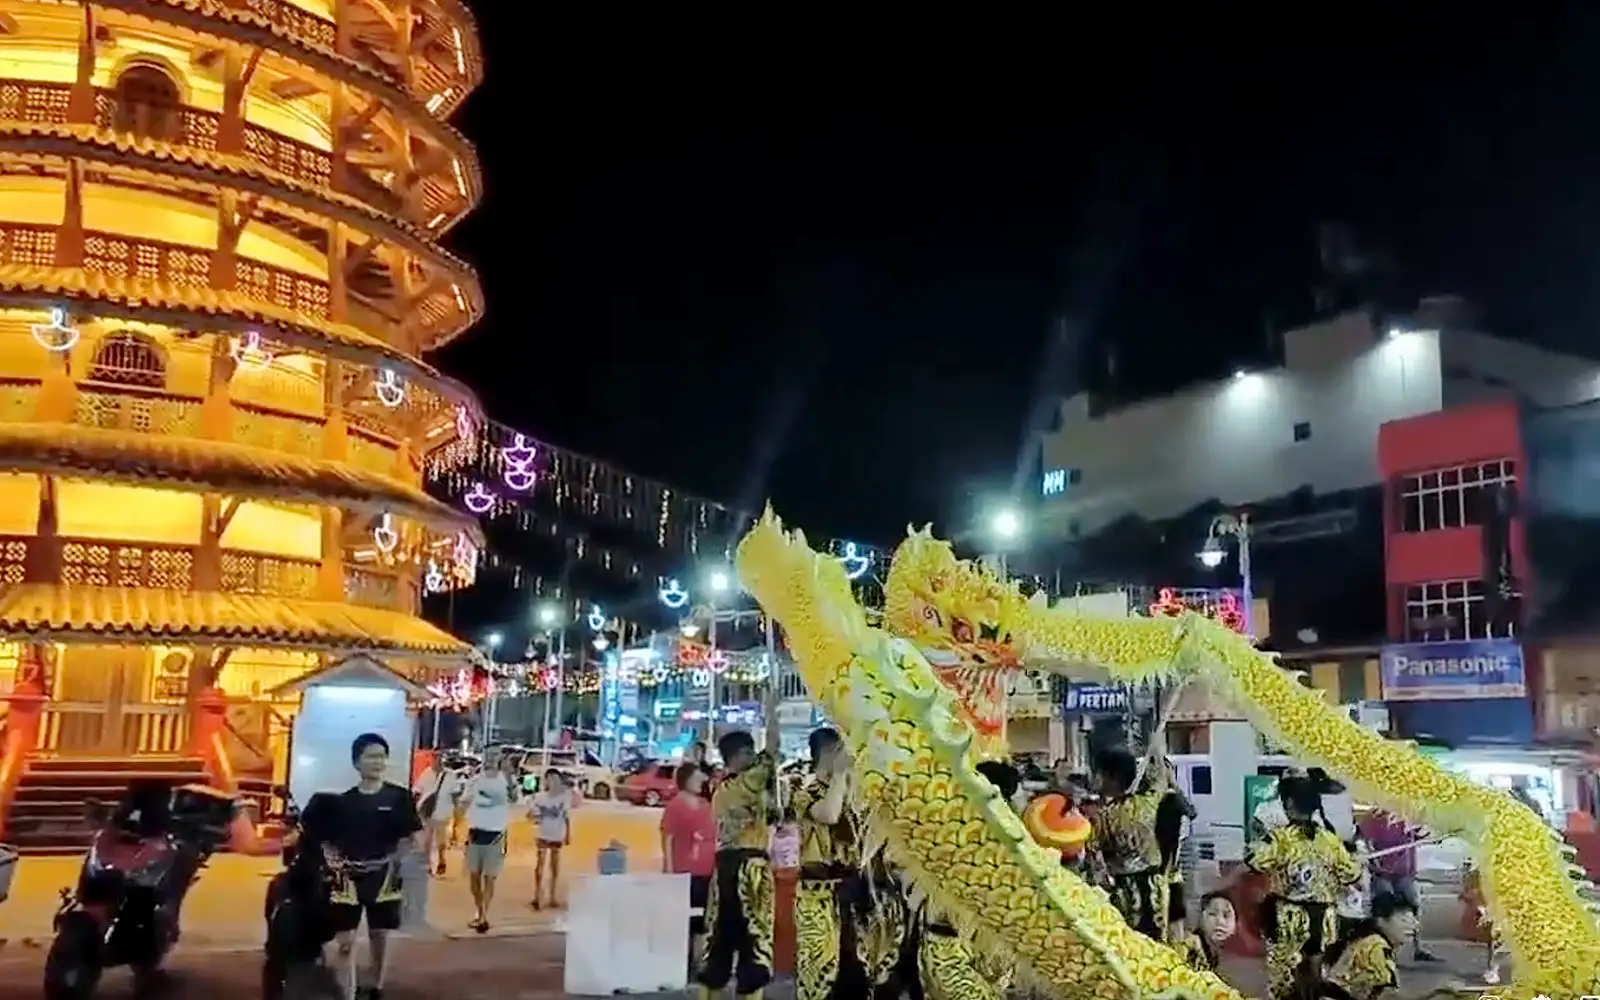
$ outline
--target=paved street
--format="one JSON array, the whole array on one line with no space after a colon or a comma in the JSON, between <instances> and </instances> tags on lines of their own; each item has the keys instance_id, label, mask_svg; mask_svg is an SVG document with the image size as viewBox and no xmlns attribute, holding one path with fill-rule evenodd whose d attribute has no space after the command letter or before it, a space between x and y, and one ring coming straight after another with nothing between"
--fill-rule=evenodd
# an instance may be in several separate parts
<instances>
[{"instance_id":1,"label":"paved street","mask_svg":"<svg viewBox=\"0 0 1600 1000\"><path fill-rule=\"evenodd\" d=\"M562 934L548 934L479 938L408 940L401 944L387 996L400 1000L553 1000L569 996L561 991ZM213 1000L221 995L243 999L257 994L258 959L254 952L190 951L174 961L172 982L164 1000ZM1409 968L1402 969L1402 994L1415 996L1471 976L1482 953L1442 942L1434 948L1448 961L1429 969ZM38 1000L42 963L39 952L0 952L0 1000ZM1260 963L1237 959L1226 966L1225 976L1249 996L1265 996ZM109 975L99 995L112 1000L132 997L125 973ZM785 982L768 993L771 1000L790 1000L794 993ZM659 1000L675 1000L686 993L651 994Z\"/></svg>"}]
</instances>

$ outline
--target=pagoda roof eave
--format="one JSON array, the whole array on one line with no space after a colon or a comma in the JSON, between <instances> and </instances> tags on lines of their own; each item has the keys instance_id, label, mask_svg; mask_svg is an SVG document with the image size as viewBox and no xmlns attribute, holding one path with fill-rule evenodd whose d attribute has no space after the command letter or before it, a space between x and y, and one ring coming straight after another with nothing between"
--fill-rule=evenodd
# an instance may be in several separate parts
<instances>
[{"instance_id":1,"label":"pagoda roof eave","mask_svg":"<svg viewBox=\"0 0 1600 1000\"><path fill-rule=\"evenodd\" d=\"M400 375L420 382L477 413L481 407L471 390L425 363L347 324L321 320L297 312L248 299L233 292L185 286L167 282L28 265L0 264L0 306L51 309L70 301L76 312L190 328L200 316L207 329L233 333L258 332L270 338L314 347L331 355L370 364L376 359Z\"/></svg>"},{"instance_id":2,"label":"pagoda roof eave","mask_svg":"<svg viewBox=\"0 0 1600 1000\"><path fill-rule=\"evenodd\" d=\"M422 619L396 611L339 603L246 594L28 583L0 589L0 639L99 644L122 641L176 642L350 654L361 652L430 661L439 666L465 665L475 654L473 647Z\"/></svg>"},{"instance_id":3,"label":"pagoda roof eave","mask_svg":"<svg viewBox=\"0 0 1600 1000\"><path fill-rule=\"evenodd\" d=\"M402 481L347 464L227 442L56 424L0 423L0 471L55 475L70 478L111 481L185 491L214 491L300 503L320 503L373 514L389 513L419 521L446 533L463 532L477 545L484 544L481 526L475 518Z\"/></svg>"}]
</instances>

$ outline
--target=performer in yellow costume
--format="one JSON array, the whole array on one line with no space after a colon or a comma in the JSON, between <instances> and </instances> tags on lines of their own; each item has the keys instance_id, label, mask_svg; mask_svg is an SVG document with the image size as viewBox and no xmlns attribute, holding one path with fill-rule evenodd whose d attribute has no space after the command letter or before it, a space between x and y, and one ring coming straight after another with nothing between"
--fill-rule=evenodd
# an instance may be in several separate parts
<instances>
[{"instance_id":1,"label":"performer in yellow costume","mask_svg":"<svg viewBox=\"0 0 1600 1000\"><path fill-rule=\"evenodd\" d=\"M1303 984L1320 979L1322 955L1338 934L1337 902L1347 887L1359 880L1360 868L1337 835L1316 819L1321 799L1314 784L1305 778L1287 777L1280 783L1290 824L1274 830L1250 852L1249 867L1269 877L1266 927L1269 988L1275 1000L1301 996Z\"/></svg>"},{"instance_id":2,"label":"performer in yellow costume","mask_svg":"<svg viewBox=\"0 0 1600 1000\"><path fill-rule=\"evenodd\" d=\"M769 851L770 828L777 811L774 795L775 769L771 755L758 753L750 733L738 731L724 735L717 744L728 774L715 791L712 804L718 839L715 870L708 898L706 918L709 934L706 960L699 977L702 999L707 1000L734 980L736 996L759 999L773 976L774 886Z\"/></svg>"},{"instance_id":3,"label":"performer in yellow costume","mask_svg":"<svg viewBox=\"0 0 1600 1000\"><path fill-rule=\"evenodd\" d=\"M837 730L822 728L811 732L809 742L815 774L814 781L796 791L790 806L799 826L801 869L794 902L796 945L796 989L798 1000L858 1000L868 995L869 979L864 963L862 932L865 899L857 826L847 804L850 761Z\"/></svg>"},{"instance_id":4,"label":"performer in yellow costume","mask_svg":"<svg viewBox=\"0 0 1600 1000\"><path fill-rule=\"evenodd\" d=\"M1131 927L1158 941L1166 939L1170 884L1155 829L1159 807L1168 790L1168 772L1158 759L1149 759L1141 782L1138 761L1127 749L1113 748L1100 753L1095 762L1096 774L1105 802L1097 813L1094 828L1095 841L1109 874L1112 901Z\"/></svg>"}]
</instances>

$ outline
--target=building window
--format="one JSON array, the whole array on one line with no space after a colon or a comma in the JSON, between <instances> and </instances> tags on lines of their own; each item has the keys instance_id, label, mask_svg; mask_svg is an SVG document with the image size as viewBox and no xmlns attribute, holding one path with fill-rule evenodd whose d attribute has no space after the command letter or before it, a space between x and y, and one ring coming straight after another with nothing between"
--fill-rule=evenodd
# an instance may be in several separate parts
<instances>
[{"instance_id":1,"label":"building window","mask_svg":"<svg viewBox=\"0 0 1600 1000\"><path fill-rule=\"evenodd\" d=\"M1312 435L1312 428L1310 422L1303 421L1293 424L1293 438L1294 442L1303 442L1310 439Z\"/></svg>"},{"instance_id":2,"label":"building window","mask_svg":"<svg viewBox=\"0 0 1600 1000\"><path fill-rule=\"evenodd\" d=\"M1484 524L1488 520L1491 504L1487 503L1486 490L1516 483L1516 464L1512 459L1439 470L1402 478L1399 482L1399 500L1402 531L1421 532Z\"/></svg>"},{"instance_id":3,"label":"building window","mask_svg":"<svg viewBox=\"0 0 1600 1000\"><path fill-rule=\"evenodd\" d=\"M177 137L181 103L177 86L170 76L160 69L146 65L136 65L126 70L117 80L114 93L115 104L114 129L157 140L169 141Z\"/></svg>"},{"instance_id":4,"label":"building window","mask_svg":"<svg viewBox=\"0 0 1600 1000\"><path fill-rule=\"evenodd\" d=\"M1082 479L1082 470L1079 468L1070 468L1067 477L1069 485L1077 485L1081 483Z\"/></svg>"},{"instance_id":5,"label":"building window","mask_svg":"<svg viewBox=\"0 0 1600 1000\"><path fill-rule=\"evenodd\" d=\"M165 387L165 357L160 347L150 339L139 334L125 331L108 335L98 343L87 377L94 382L158 389Z\"/></svg>"},{"instance_id":6,"label":"building window","mask_svg":"<svg viewBox=\"0 0 1600 1000\"><path fill-rule=\"evenodd\" d=\"M1507 593L1491 601L1483 580L1473 579L1429 583L1409 586L1405 589L1404 630L1407 641L1420 642L1514 637L1521 610L1520 586L1515 580L1510 583Z\"/></svg>"}]
</instances>

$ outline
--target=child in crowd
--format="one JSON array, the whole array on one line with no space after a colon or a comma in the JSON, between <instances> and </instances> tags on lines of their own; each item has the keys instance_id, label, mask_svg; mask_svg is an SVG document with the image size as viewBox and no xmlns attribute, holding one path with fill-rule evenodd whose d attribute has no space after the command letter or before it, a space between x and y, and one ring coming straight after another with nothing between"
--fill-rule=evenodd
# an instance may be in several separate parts
<instances>
[{"instance_id":1,"label":"child in crowd","mask_svg":"<svg viewBox=\"0 0 1600 1000\"><path fill-rule=\"evenodd\" d=\"M529 812L537 826L534 910L540 909L543 896L546 870L550 873L548 904L551 908L557 907L556 897L560 871L560 857L562 848L570 843L571 814L574 798L560 771L550 769L545 772L538 792L530 801Z\"/></svg>"},{"instance_id":2,"label":"child in crowd","mask_svg":"<svg viewBox=\"0 0 1600 1000\"><path fill-rule=\"evenodd\" d=\"M1390 1000L1399 984L1394 950L1415 936L1419 923L1416 903L1410 897L1396 893L1384 893L1375 897L1371 904L1371 916L1347 929L1328 950L1324 958L1325 980L1319 985L1320 996L1337 1000Z\"/></svg>"},{"instance_id":3,"label":"child in crowd","mask_svg":"<svg viewBox=\"0 0 1600 1000\"><path fill-rule=\"evenodd\" d=\"M1185 934L1173 945L1190 967L1200 971L1217 972L1223 946L1234 936L1237 926L1237 915L1231 899L1222 892L1211 892L1202 897L1197 931Z\"/></svg>"}]
</instances>

